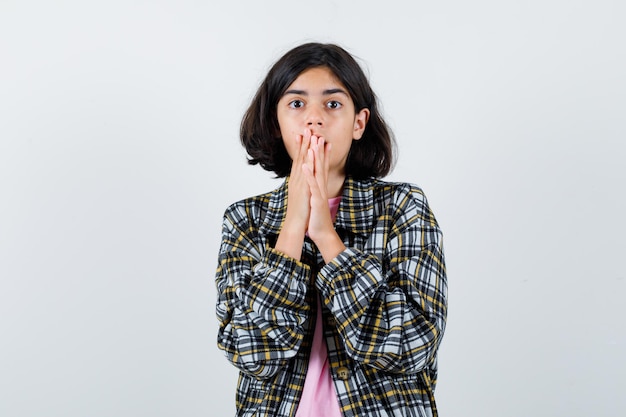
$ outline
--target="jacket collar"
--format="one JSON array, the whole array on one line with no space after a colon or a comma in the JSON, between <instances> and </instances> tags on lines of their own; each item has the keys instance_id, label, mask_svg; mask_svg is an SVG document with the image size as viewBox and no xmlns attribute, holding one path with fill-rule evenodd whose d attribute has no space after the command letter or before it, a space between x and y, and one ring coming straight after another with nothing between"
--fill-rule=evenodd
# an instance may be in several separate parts
<instances>
[{"instance_id":1,"label":"jacket collar","mask_svg":"<svg viewBox=\"0 0 626 417\"><path fill-rule=\"evenodd\" d=\"M351 232L355 234L367 234L371 230L374 220L374 180L370 179L362 180L357 180L347 177L344 183L341 200L335 222L336 229L343 229ZM267 213L260 227L260 233L265 234L273 234L277 235L279 233L286 214L286 204L288 177L280 187L270 193Z\"/></svg>"}]
</instances>

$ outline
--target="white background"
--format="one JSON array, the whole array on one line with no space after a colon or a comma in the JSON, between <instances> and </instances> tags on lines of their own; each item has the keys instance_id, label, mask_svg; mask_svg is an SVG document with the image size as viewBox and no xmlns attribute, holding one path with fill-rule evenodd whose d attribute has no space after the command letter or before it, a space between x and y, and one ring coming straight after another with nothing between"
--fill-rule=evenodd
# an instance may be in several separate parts
<instances>
[{"instance_id":1,"label":"white background","mask_svg":"<svg viewBox=\"0 0 626 417\"><path fill-rule=\"evenodd\" d=\"M398 139L399 163L390 179L416 183L424 189L444 232L450 291L448 328L440 352L440 379L436 395L442 416L622 416L626 411L626 361L624 244L626 103L626 7L622 1L446 1L442 2L318 1L217 2L199 1L0 1L0 415L8 417L191 416L234 416L234 393L237 373L217 349L214 278L222 212L230 202L277 187L279 182L259 167L249 167L237 138L240 117L270 65L289 48L308 40L340 43L361 60Z\"/></svg>"}]
</instances>

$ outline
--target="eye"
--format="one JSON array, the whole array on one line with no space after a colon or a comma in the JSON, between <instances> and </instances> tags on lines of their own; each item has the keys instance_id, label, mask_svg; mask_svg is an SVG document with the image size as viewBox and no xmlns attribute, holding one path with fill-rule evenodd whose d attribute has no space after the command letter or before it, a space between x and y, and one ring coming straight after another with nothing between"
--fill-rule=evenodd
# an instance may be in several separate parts
<instances>
[{"instance_id":1,"label":"eye","mask_svg":"<svg viewBox=\"0 0 626 417\"><path fill-rule=\"evenodd\" d=\"M338 101L334 100L330 100L326 105L328 109L338 109L342 107L342 104Z\"/></svg>"},{"instance_id":2,"label":"eye","mask_svg":"<svg viewBox=\"0 0 626 417\"><path fill-rule=\"evenodd\" d=\"M302 107L304 106L304 102L302 100L296 99L297 100L293 100L287 104L291 108L297 109Z\"/></svg>"}]
</instances>

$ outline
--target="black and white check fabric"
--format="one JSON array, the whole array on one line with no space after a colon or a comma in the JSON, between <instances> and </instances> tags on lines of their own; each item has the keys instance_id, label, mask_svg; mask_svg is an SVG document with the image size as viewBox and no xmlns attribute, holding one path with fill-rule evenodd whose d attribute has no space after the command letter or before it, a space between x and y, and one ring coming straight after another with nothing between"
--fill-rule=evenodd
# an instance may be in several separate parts
<instances>
[{"instance_id":1,"label":"black and white check fabric","mask_svg":"<svg viewBox=\"0 0 626 417\"><path fill-rule=\"evenodd\" d=\"M216 278L218 297L216 312L219 320L218 346L240 371L236 398L237 416L291 416L295 414L304 383L316 316L316 296L321 296L325 336L333 379L343 416L437 416L434 395L437 373L437 351L445 328L447 307L447 281L440 229L421 189L410 184L385 182L372 179L359 181L347 178L334 226L347 249L326 265L312 241L306 238L301 261L297 261L273 249L286 212L287 181L274 191L232 204L225 212Z\"/></svg>"}]
</instances>

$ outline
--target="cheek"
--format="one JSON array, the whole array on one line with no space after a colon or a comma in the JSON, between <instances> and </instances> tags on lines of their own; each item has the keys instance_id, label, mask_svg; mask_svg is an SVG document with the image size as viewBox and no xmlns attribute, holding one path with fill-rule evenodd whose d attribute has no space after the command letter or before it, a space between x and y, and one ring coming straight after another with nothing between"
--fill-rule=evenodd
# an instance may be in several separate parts
<instances>
[{"instance_id":1,"label":"cheek","mask_svg":"<svg viewBox=\"0 0 626 417\"><path fill-rule=\"evenodd\" d=\"M285 105L279 103L276 113L276 119L280 125L288 126L294 123L294 118L293 109L287 109Z\"/></svg>"},{"instance_id":2,"label":"cheek","mask_svg":"<svg viewBox=\"0 0 626 417\"><path fill-rule=\"evenodd\" d=\"M295 139L293 140L285 139L284 135L283 138L283 143L286 149L289 156L293 159L295 154L297 151L296 142L295 144Z\"/></svg>"},{"instance_id":3,"label":"cheek","mask_svg":"<svg viewBox=\"0 0 626 417\"><path fill-rule=\"evenodd\" d=\"M296 136L302 134L298 127L292 120L288 119L284 119L278 118L278 125L280 132L280 136L281 136L286 147L289 150L295 146Z\"/></svg>"}]
</instances>

